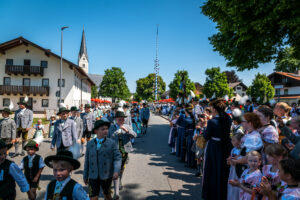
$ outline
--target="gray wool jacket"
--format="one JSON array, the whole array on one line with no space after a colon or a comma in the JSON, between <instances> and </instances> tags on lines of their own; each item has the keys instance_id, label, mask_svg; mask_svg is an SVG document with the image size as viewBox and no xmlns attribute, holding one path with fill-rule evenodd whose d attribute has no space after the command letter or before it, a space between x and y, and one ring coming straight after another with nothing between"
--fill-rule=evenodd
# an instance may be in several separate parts
<instances>
[{"instance_id":1,"label":"gray wool jacket","mask_svg":"<svg viewBox=\"0 0 300 200\"><path fill-rule=\"evenodd\" d=\"M97 151L97 144L96 138L88 142L86 150L84 166L83 178L84 180L101 178L99 179L104 180L112 177L115 172L119 173L121 169L122 158L118 148L117 147L112 139L106 138L104 142L101 144L101 148Z\"/></svg>"},{"instance_id":2,"label":"gray wool jacket","mask_svg":"<svg viewBox=\"0 0 300 200\"><path fill-rule=\"evenodd\" d=\"M15 139L16 137L16 125L15 121L10 118L4 118L0 120L0 138L5 139Z\"/></svg>"}]
</instances>

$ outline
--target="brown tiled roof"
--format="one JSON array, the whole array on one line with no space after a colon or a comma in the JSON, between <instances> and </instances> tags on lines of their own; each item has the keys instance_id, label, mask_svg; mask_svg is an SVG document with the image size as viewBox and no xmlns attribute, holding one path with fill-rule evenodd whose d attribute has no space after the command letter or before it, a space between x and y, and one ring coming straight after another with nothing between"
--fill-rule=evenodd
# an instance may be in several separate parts
<instances>
[{"instance_id":1,"label":"brown tiled roof","mask_svg":"<svg viewBox=\"0 0 300 200\"><path fill-rule=\"evenodd\" d=\"M300 81L300 76L299 75L294 73L280 72L275 72L271 74L267 77L273 76L271 75L277 74L291 78L296 80Z\"/></svg>"},{"instance_id":2,"label":"brown tiled roof","mask_svg":"<svg viewBox=\"0 0 300 200\"><path fill-rule=\"evenodd\" d=\"M51 55L59 59L61 57L51 51L50 49L46 49L26 39L22 37L18 37L18 38L5 42L0 44L0 53L6 54L5 53L5 51L12 48L16 47L23 44L27 46L29 44L45 52L46 55ZM75 64L70 61L63 58L63 61L68 63L69 64L71 69L73 69L73 67L81 74L93 85L95 85L95 84L91 78L86 73L82 68Z\"/></svg>"}]
</instances>

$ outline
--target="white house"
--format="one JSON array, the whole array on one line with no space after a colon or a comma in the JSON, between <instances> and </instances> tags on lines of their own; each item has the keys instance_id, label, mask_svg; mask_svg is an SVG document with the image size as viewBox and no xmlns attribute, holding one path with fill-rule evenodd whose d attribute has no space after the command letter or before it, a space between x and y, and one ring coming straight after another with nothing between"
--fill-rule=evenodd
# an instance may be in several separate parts
<instances>
[{"instance_id":1,"label":"white house","mask_svg":"<svg viewBox=\"0 0 300 200\"><path fill-rule=\"evenodd\" d=\"M18 109L17 102L18 102L27 95L29 98L29 105L34 112L45 112L45 110L57 110L59 97L60 71L60 56L52 52L48 49L42 47L22 37L20 37L0 44L0 110L9 106L11 100L14 105L14 110ZM78 106L81 104L89 103L91 98L91 86L95 85L87 73L88 71L88 59L85 42L84 31L79 54L79 66L63 58L62 69L62 99L65 104L70 107L74 105Z\"/></svg>"},{"instance_id":2,"label":"white house","mask_svg":"<svg viewBox=\"0 0 300 200\"><path fill-rule=\"evenodd\" d=\"M241 97L244 97L242 96L246 95L247 86L241 82L236 82L234 83L229 83L229 87L232 88L233 88L234 92L234 97L232 97L236 99L235 100L239 101Z\"/></svg>"},{"instance_id":3,"label":"white house","mask_svg":"<svg viewBox=\"0 0 300 200\"><path fill-rule=\"evenodd\" d=\"M269 75L268 78L270 79L271 83L275 89L275 95L274 99L281 101L287 102L287 103L291 104L295 103L299 103L300 99L300 70L298 70L298 71L294 73L280 72L275 72Z\"/></svg>"}]
</instances>

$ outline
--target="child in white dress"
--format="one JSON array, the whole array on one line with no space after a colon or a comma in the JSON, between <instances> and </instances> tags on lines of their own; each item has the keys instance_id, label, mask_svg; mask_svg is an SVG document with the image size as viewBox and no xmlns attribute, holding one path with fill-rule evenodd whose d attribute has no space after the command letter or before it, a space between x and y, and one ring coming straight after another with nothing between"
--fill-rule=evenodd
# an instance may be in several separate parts
<instances>
[{"instance_id":1,"label":"child in white dress","mask_svg":"<svg viewBox=\"0 0 300 200\"><path fill-rule=\"evenodd\" d=\"M227 164L231 165L230 168L230 172L228 180L233 180L238 179L234 162L231 161L233 160L237 160L241 158L240 154L241 152L241 140L243 136L243 134L241 133L237 133L232 136L232 141L231 139L232 144L234 147L231 152L230 156L227 160ZM239 200L239 191L240 191L238 187L235 187L230 184L228 184L227 191L227 199L235 200Z\"/></svg>"},{"instance_id":2,"label":"child in white dress","mask_svg":"<svg viewBox=\"0 0 300 200\"><path fill-rule=\"evenodd\" d=\"M38 143L39 146L42 143L44 136L43 136L45 132L44 129L44 125L42 125L42 120L40 119L36 122L38 123L34 126L35 130L35 133L33 139L36 143Z\"/></svg>"},{"instance_id":3,"label":"child in white dress","mask_svg":"<svg viewBox=\"0 0 300 200\"><path fill-rule=\"evenodd\" d=\"M240 188L240 194L239 199L242 200L250 200L254 199L257 200L257 196L256 193L255 188L259 187L261 181L262 175L261 170L260 172L259 167L261 164L261 154L256 151L252 151L247 154L248 166L250 167L246 169L242 174L240 180L235 179L233 180L229 180L229 183L232 185Z\"/></svg>"}]
</instances>

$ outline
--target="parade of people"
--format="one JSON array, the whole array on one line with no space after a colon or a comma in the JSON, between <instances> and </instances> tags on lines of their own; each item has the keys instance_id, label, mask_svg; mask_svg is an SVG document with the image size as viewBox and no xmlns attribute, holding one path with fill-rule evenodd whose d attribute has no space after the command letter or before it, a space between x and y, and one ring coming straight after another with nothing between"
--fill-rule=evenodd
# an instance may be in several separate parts
<instances>
[{"instance_id":1,"label":"parade of people","mask_svg":"<svg viewBox=\"0 0 300 200\"><path fill-rule=\"evenodd\" d=\"M0 34L0 200L203 200L300 200L300 9L300 0L281 1L187 0L142 1L138 0L119 1L113 0L106 1L28 0L24 1L0 0L1 29Z\"/></svg>"}]
</instances>

